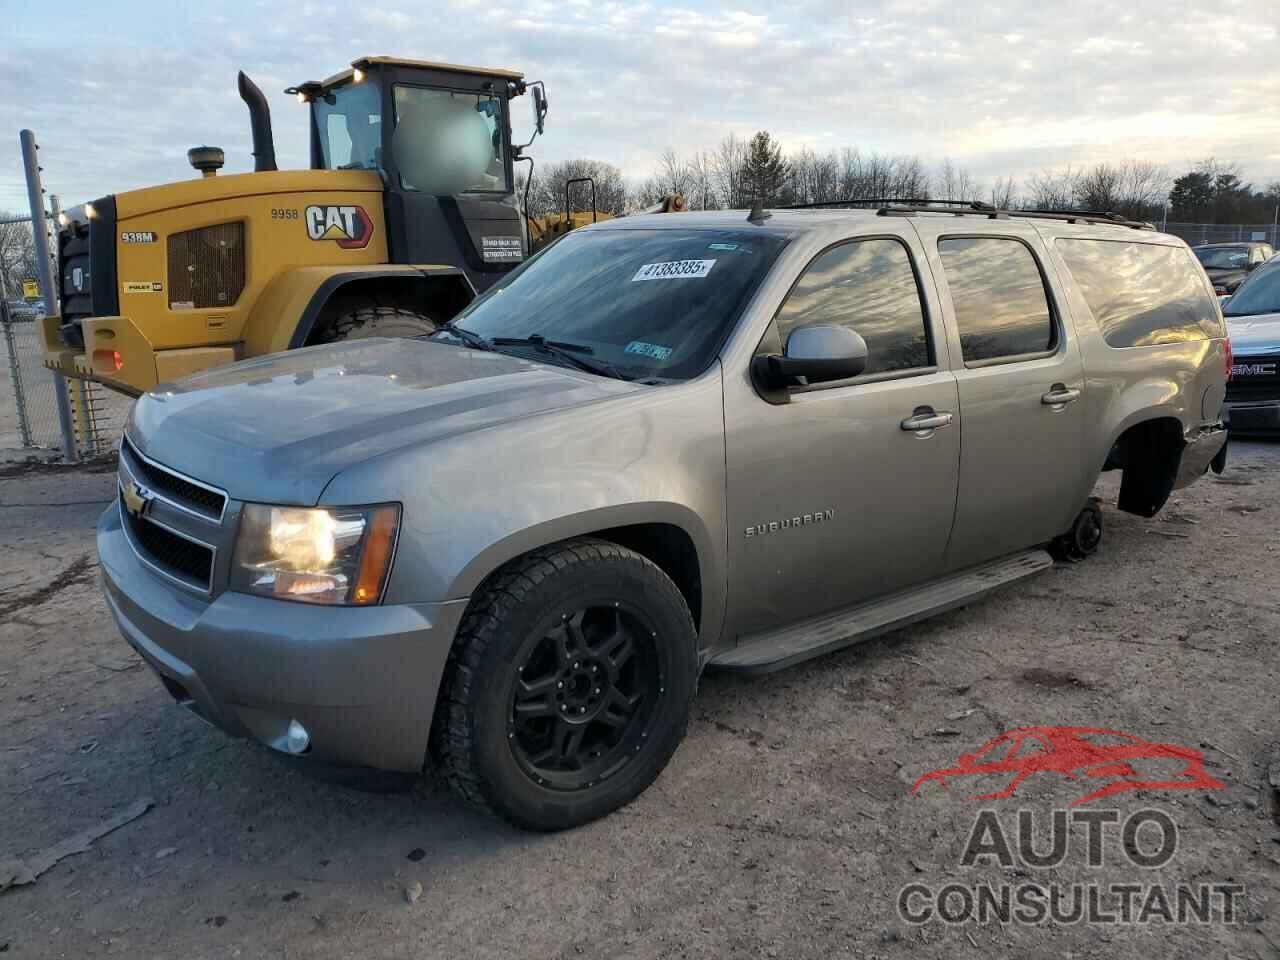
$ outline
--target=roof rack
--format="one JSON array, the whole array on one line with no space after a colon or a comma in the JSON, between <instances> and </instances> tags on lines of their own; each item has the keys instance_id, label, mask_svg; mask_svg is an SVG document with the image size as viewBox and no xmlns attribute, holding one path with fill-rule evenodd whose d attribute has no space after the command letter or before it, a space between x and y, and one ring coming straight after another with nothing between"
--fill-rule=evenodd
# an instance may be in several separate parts
<instances>
[{"instance_id":1,"label":"roof rack","mask_svg":"<svg viewBox=\"0 0 1280 960\"><path fill-rule=\"evenodd\" d=\"M926 198L854 198L798 204L788 204L777 209L801 209L836 208L855 205L868 206L883 206L889 204L920 206L929 205L949 205L968 206L973 205L974 201L956 200L933 200Z\"/></svg>"},{"instance_id":2,"label":"roof rack","mask_svg":"<svg viewBox=\"0 0 1280 960\"><path fill-rule=\"evenodd\" d=\"M885 205L876 212L881 216L908 215L919 213L943 213L955 216L976 215L994 219L1013 217L1059 220L1072 223L1105 224L1123 226L1139 230L1156 231L1153 223L1127 219L1115 213L1071 210L1012 210L997 208L980 201L964 202L961 209L939 209L938 205L958 205L957 201L925 201L929 205L917 204Z\"/></svg>"}]
</instances>

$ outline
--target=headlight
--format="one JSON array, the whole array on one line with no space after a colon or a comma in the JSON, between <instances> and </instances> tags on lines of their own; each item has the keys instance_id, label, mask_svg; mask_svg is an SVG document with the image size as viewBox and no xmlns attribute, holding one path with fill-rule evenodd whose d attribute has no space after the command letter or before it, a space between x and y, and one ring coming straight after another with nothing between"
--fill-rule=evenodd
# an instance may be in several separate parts
<instances>
[{"instance_id":1,"label":"headlight","mask_svg":"<svg viewBox=\"0 0 1280 960\"><path fill-rule=\"evenodd\" d=\"M400 512L399 505L352 508L299 508L246 504L242 511L230 580L230 590L312 603L363 605L376 603L382 596L397 534Z\"/></svg>"}]
</instances>

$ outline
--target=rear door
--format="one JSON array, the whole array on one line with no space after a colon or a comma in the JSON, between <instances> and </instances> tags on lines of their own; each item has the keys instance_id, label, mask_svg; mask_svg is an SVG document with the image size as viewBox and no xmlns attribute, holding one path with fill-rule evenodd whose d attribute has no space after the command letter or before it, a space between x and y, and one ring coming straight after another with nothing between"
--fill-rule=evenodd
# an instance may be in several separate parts
<instances>
[{"instance_id":1,"label":"rear door","mask_svg":"<svg viewBox=\"0 0 1280 960\"><path fill-rule=\"evenodd\" d=\"M1065 530L1080 507L1083 471L1083 395L1085 380L1078 345L1065 310L1048 283L1042 241L1027 223L1003 221L997 225L965 219L918 217L913 220L928 252L949 324L948 337L962 423L958 494L954 524L944 566L950 571L1047 541Z\"/></svg>"}]
</instances>

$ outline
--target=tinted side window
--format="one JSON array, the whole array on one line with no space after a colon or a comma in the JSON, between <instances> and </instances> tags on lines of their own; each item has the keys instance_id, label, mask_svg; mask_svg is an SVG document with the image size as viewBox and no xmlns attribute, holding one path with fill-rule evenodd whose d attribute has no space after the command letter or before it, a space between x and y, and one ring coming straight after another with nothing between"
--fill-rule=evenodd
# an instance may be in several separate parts
<instances>
[{"instance_id":1,"label":"tinted side window","mask_svg":"<svg viewBox=\"0 0 1280 960\"><path fill-rule=\"evenodd\" d=\"M1056 339L1055 328L1039 268L1030 250L1018 240L996 237L978 238L945 238L939 241L939 251L943 263L945 279L951 295L965 362L972 362L1040 353L1053 349Z\"/></svg>"},{"instance_id":2,"label":"tinted side window","mask_svg":"<svg viewBox=\"0 0 1280 960\"><path fill-rule=\"evenodd\" d=\"M1112 347L1146 346L1225 336L1215 305L1206 288L1202 271L1190 253L1180 247L1131 242L1059 238L1056 245L1103 333L1104 341Z\"/></svg>"},{"instance_id":3,"label":"tinted side window","mask_svg":"<svg viewBox=\"0 0 1280 960\"><path fill-rule=\"evenodd\" d=\"M933 361L915 275L905 245L893 239L871 239L844 243L823 253L808 266L777 314L776 321L783 343L795 327L815 323L837 324L851 328L865 339L868 347L868 360L865 375L930 366Z\"/></svg>"}]
</instances>

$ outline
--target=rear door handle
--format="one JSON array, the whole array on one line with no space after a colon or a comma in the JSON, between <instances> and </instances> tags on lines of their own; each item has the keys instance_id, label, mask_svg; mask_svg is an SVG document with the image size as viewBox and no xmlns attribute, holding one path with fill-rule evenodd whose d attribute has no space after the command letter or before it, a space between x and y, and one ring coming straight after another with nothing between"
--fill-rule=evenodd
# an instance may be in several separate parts
<instances>
[{"instance_id":1,"label":"rear door handle","mask_svg":"<svg viewBox=\"0 0 1280 960\"><path fill-rule=\"evenodd\" d=\"M931 412L915 414L901 421L900 426L903 431L914 432L929 431L948 426L953 422L953 414L948 412L937 413Z\"/></svg>"},{"instance_id":2,"label":"rear door handle","mask_svg":"<svg viewBox=\"0 0 1280 960\"><path fill-rule=\"evenodd\" d=\"M1061 384L1055 384L1041 399L1042 404L1052 406L1061 406L1079 399L1081 390L1073 388L1068 388Z\"/></svg>"}]
</instances>

